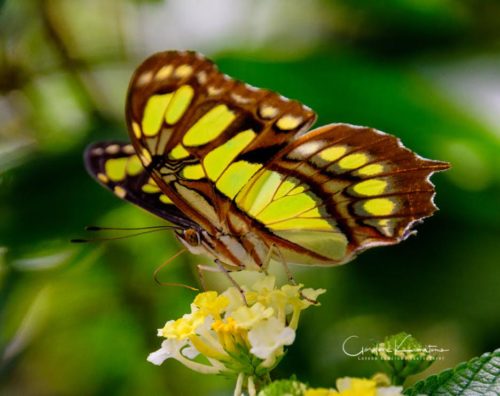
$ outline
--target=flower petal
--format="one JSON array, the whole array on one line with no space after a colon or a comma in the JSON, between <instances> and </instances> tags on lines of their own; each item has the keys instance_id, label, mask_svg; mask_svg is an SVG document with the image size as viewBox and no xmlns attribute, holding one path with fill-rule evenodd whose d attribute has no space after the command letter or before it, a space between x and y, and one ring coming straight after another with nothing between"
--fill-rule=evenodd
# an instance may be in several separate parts
<instances>
[{"instance_id":1,"label":"flower petal","mask_svg":"<svg viewBox=\"0 0 500 396\"><path fill-rule=\"evenodd\" d=\"M376 396L401 396L403 395L402 390L403 388L399 386L392 386L388 387L383 387L377 388L377 391Z\"/></svg>"},{"instance_id":2,"label":"flower petal","mask_svg":"<svg viewBox=\"0 0 500 396\"><path fill-rule=\"evenodd\" d=\"M147 359L150 362L156 365L160 365L167 359L172 358L176 358L179 354L181 349L187 344L187 340L180 340L170 339L162 342L160 349L150 354Z\"/></svg>"},{"instance_id":3,"label":"flower petal","mask_svg":"<svg viewBox=\"0 0 500 396\"><path fill-rule=\"evenodd\" d=\"M274 317L272 317L256 324L254 328L248 332L248 338L251 345L251 353L260 358L265 360L271 356L276 351L283 346L292 344L295 338L295 332L292 328L287 327L280 321Z\"/></svg>"},{"instance_id":4,"label":"flower petal","mask_svg":"<svg viewBox=\"0 0 500 396\"><path fill-rule=\"evenodd\" d=\"M250 307L242 306L237 309L232 313L232 317L235 321L238 327L241 328L249 329L253 326L258 322L271 317L273 314L273 308L267 308L259 302Z\"/></svg>"},{"instance_id":5,"label":"flower petal","mask_svg":"<svg viewBox=\"0 0 500 396\"><path fill-rule=\"evenodd\" d=\"M181 352L183 356L187 357L189 359L193 359L200 354L199 353L199 352L190 342L189 345L183 349L182 350Z\"/></svg>"},{"instance_id":6,"label":"flower petal","mask_svg":"<svg viewBox=\"0 0 500 396\"><path fill-rule=\"evenodd\" d=\"M157 350L157 351L150 353L147 359L147 361L148 361L156 365L160 365L167 359L171 357L165 350L161 349Z\"/></svg>"}]
</instances>

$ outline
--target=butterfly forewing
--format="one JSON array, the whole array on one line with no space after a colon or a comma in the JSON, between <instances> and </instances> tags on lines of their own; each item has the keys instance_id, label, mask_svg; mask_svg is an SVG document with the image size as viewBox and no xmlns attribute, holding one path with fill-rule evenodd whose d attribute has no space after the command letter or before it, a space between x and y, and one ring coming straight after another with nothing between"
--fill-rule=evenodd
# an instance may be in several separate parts
<instances>
[{"instance_id":1,"label":"butterfly forewing","mask_svg":"<svg viewBox=\"0 0 500 396\"><path fill-rule=\"evenodd\" d=\"M211 62L195 53L164 52L154 55L143 63L133 76L129 89L127 116L131 137L143 163L151 172L160 187L178 206L206 229L214 233L223 226L222 222L232 200L254 174L272 157L289 143L296 134L308 129L315 119L315 114L309 109L297 102L286 99L270 91L255 88L221 74Z\"/></svg>"},{"instance_id":2,"label":"butterfly forewing","mask_svg":"<svg viewBox=\"0 0 500 396\"><path fill-rule=\"evenodd\" d=\"M127 200L170 222L186 228L195 226L195 223L184 215L160 189L156 183L144 168L131 144L111 141L97 143L88 147L85 152L85 163L87 170L100 184L109 189L118 197Z\"/></svg>"}]
</instances>

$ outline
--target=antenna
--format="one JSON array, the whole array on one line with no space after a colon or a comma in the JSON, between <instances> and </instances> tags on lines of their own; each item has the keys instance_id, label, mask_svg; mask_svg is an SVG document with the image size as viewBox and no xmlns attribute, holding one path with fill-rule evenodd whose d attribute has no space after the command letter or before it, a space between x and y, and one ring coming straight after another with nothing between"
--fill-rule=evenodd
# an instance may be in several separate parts
<instances>
[{"instance_id":1,"label":"antenna","mask_svg":"<svg viewBox=\"0 0 500 396\"><path fill-rule=\"evenodd\" d=\"M152 226L132 228L118 227L85 226L85 230L90 232L111 231L135 231L142 230L132 234L113 237L103 237L84 239L85 238L76 239L72 239L70 243L82 243L103 242L124 239L151 233L160 231L173 230L183 230L184 228L178 226L164 225L160 225L156 226ZM172 282L163 282L158 279L159 272L167 266L167 265L188 250L184 247L157 268L154 272L154 281L161 286L170 286L181 287L198 292L199 289L185 284Z\"/></svg>"},{"instance_id":2,"label":"antenna","mask_svg":"<svg viewBox=\"0 0 500 396\"><path fill-rule=\"evenodd\" d=\"M163 226L156 226L133 228L117 228L109 227L89 226L85 227L85 231L91 231L95 232L112 230L129 231L146 230L128 235L124 235L113 237L84 238L73 239L69 242L74 243L83 243L100 242L116 240L124 239L142 235L160 231L163 231L175 229L182 229L181 227L175 226L170 226L167 225Z\"/></svg>"},{"instance_id":3,"label":"antenna","mask_svg":"<svg viewBox=\"0 0 500 396\"><path fill-rule=\"evenodd\" d=\"M182 227L169 225L158 225L154 226L138 227L105 227L92 225L90 226L86 226L85 229L87 231L95 231L93 232L102 231L114 230L121 231L141 230L154 229L158 229L162 228L167 229L182 229Z\"/></svg>"}]
</instances>

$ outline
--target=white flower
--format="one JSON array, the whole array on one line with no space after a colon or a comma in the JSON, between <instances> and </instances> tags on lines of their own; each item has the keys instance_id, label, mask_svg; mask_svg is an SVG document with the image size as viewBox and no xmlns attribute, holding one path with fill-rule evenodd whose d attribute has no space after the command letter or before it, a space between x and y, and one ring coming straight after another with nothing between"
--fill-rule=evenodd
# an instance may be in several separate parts
<instances>
[{"instance_id":1,"label":"white flower","mask_svg":"<svg viewBox=\"0 0 500 396\"><path fill-rule=\"evenodd\" d=\"M377 388L377 391L376 396L403 396L402 389L404 389L400 386L391 386L389 387L383 387Z\"/></svg>"},{"instance_id":2,"label":"white flower","mask_svg":"<svg viewBox=\"0 0 500 396\"><path fill-rule=\"evenodd\" d=\"M183 356L188 358L189 359L194 359L195 357L199 355L199 351L190 343L188 343L188 346L183 349L182 350L181 352Z\"/></svg>"},{"instance_id":3,"label":"white flower","mask_svg":"<svg viewBox=\"0 0 500 396\"><path fill-rule=\"evenodd\" d=\"M295 338L295 331L289 327L285 327L284 323L274 317L272 317L256 324L248 333L248 337L251 347L250 352L261 359L266 360L271 357L272 357L273 353L283 346L292 344Z\"/></svg>"},{"instance_id":4,"label":"white flower","mask_svg":"<svg viewBox=\"0 0 500 396\"><path fill-rule=\"evenodd\" d=\"M188 344L188 340L167 339L162 342L160 349L154 352L150 353L147 359L150 362L156 365L160 365L166 360L170 358L177 358L179 355L182 348Z\"/></svg>"}]
</instances>

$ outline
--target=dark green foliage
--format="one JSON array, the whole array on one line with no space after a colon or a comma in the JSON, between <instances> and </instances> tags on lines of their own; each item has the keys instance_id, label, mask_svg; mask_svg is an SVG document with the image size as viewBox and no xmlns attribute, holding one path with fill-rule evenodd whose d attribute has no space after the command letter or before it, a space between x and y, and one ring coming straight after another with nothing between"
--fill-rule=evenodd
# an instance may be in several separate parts
<instances>
[{"instance_id":1,"label":"dark green foliage","mask_svg":"<svg viewBox=\"0 0 500 396\"><path fill-rule=\"evenodd\" d=\"M486 353L479 357L474 358L467 362L463 362L453 369L449 369L437 375L434 375L424 380L419 382L404 392L406 395L413 396L424 394L439 396L452 396L456 395L475 396L492 396L500 394L500 349L490 353Z\"/></svg>"}]
</instances>

